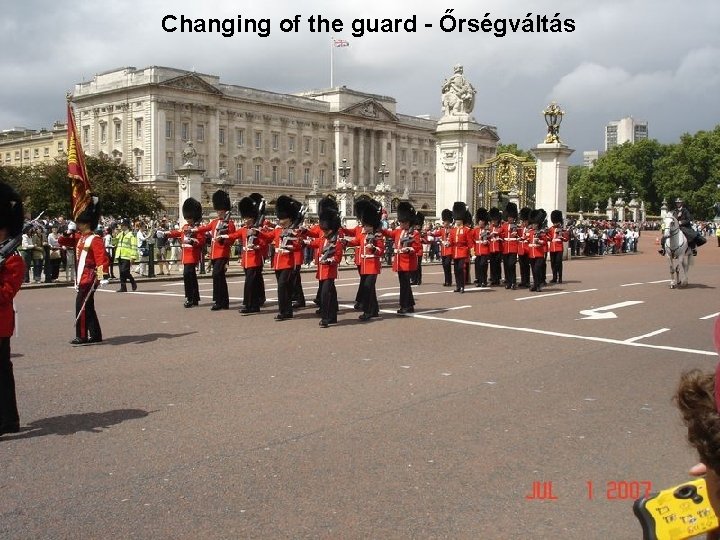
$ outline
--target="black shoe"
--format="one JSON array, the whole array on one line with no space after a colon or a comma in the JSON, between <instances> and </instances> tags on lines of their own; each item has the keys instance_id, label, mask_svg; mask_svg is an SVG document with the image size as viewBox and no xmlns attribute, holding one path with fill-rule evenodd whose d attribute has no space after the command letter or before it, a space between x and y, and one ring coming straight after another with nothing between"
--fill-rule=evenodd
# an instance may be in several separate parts
<instances>
[{"instance_id":1,"label":"black shoe","mask_svg":"<svg viewBox=\"0 0 720 540\"><path fill-rule=\"evenodd\" d=\"M446 287L452 287L452 283L444 283L443 286Z\"/></svg>"},{"instance_id":2,"label":"black shoe","mask_svg":"<svg viewBox=\"0 0 720 540\"><path fill-rule=\"evenodd\" d=\"M691 250L693 256L697 256L697 251L694 247L692 250L692 252Z\"/></svg>"},{"instance_id":3,"label":"black shoe","mask_svg":"<svg viewBox=\"0 0 720 540\"><path fill-rule=\"evenodd\" d=\"M563 281L562 279L558 279L557 283L560 284L564 283L563 282Z\"/></svg>"},{"instance_id":4,"label":"black shoe","mask_svg":"<svg viewBox=\"0 0 720 540\"><path fill-rule=\"evenodd\" d=\"M127 292L127 289L126 288L122 288L115 291L118 293L123 293Z\"/></svg>"},{"instance_id":5,"label":"black shoe","mask_svg":"<svg viewBox=\"0 0 720 540\"><path fill-rule=\"evenodd\" d=\"M529 290L529 291L534 292L538 291L536 290L538 289L534 286L531 286Z\"/></svg>"},{"instance_id":6,"label":"black shoe","mask_svg":"<svg viewBox=\"0 0 720 540\"><path fill-rule=\"evenodd\" d=\"M511 288L511 284L507 283L506 285L505 283L505 289L508 290Z\"/></svg>"},{"instance_id":7,"label":"black shoe","mask_svg":"<svg viewBox=\"0 0 720 540\"><path fill-rule=\"evenodd\" d=\"M292 304L292 308L295 309L303 308L306 306L305 302L293 302Z\"/></svg>"},{"instance_id":8,"label":"black shoe","mask_svg":"<svg viewBox=\"0 0 720 540\"><path fill-rule=\"evenodd\" d=\"M245 307L240 310L239 310L241 314L246 315L247 315L254 313L259 313L261 309L257 308L251 308Z\"/></svg>"},{"instance_id":9,"label":"black shoe","mask_svg":"<svg viewBox=\"0 0 720 540\"><path fill-rule=\"evenodd\" d=\"M329 325L329 321L323 319L319 322L319 326L323 328L327 328Z\"/></svg>"},{"instance_id":10,"label":"black shoe","mask_svg":"<svg viewBox=\"0 0 720 540\"><path fill-rule=\"evenodd\" d=\"M557 279L555 278L554 278L549 282L552 283L557 283Z\"/></svg>"},{"instance_id":11,"label":"black shoe","mask_svg":"<svg viewBox=\"0 0 720 540\"><path fill-rule=\"evenodd\" d=\"M539 286L536 288L536 292L542 292L542 288L543 287Z\"/></svg>"},{"instance_id":12,"label":"black shoe","mask_svg":"<svg viewBox=\"0 0 720 540\"><path fill-rule=\"evenodd\" d=\"M315 312L316 315L321 315L322 313L322 309L317 309Z\"/></svg>"},{"instance_id":13,"label":"black shoe","mask_svg":"<svg viewBox=\"0 0 720 540\"><path fill-rule=\"evenodd\" d=\"M511 290L517 290L517 286L516 284L512 284L511 286Z\"/></svg>"},{"instance_id":14,"label":"black shoe","mask_svg":"<svg viewBox=\"0 0 720 540\"><path fill-rule=\"evenodd\" d=\"M282 321L294 318L292 314L279 314L275 316L275 320L278 321Z\"/></svg>"},{"instance_id":15,"label":"black shoe","mask_svg":"<svg viewBox=\"0 0 720 540\"><path fill-rule=\"evenodd\" d=\"M227 309L217 304L213 304L211 308L210 307L211 311L217 311L223 309Z\"/></svg>"},{"instance_id":16,"label":"black shoe","mask_svg":"<svg viewBox=\"0 0 720 540\"><path fill-rule=\"evenodd\" d=\"M408 313L408 310L405 308L401 308L396 311L397 314L405 315L404 314Z\"/></svg>"},{"instance_id":17,"label":"black shoe","mask_svg":"<svg viewBox=\"0 0 720 540\"><path fill-rule=\"evenodd\" d=\"M78 346L87 345L89 342L89 340L76 337L72 340L69 343L74 346Z\"/></svg>"},{"instance_id":18,"label":"black shoe","mask_svg":"<svg viewBox=\"0 0 720 540\"><path fill-rule=\"evenodd\" d=\"M183 305L186 308L190 308L197 305L197 303L189 300L186 300Z\"/></svg>"},{"instance_id":19,"label":"black shoe","mask_svg":"<svg viewBox=\"0 0 720 540\"><path fill-rule=\"evenodd\" d=\"M375 318L381 318L380 313L378 312L376 312L370 315L372 316L370 317Z\"/></svg>"},{"instance_id":20,"label":"black shoe","mask_svg":"<svg viewBox=\"0 0 720 540\"><path fill-rule=\"evenodd\" d=\"M372 314L368 313L364 313L359 316L359 320L366 321L372 318L373 316Z\"/></svg>"},{"instance_id":21,"label":"black shoe","mask_svg":"<svg viewBox=\"0 0 720 540\"><path fill-rule=\"evenodd\" d=\"M137 285L136 283L132 283L131 287L133 292L137 290Z\"/></svg>"},{"instance_id":22,"label":"black shoe","mask_svg":"<svg viewBox=\"0 0 720 540\"><path fill-rule=\"evenodd\" d=\"M7 434L19 433L20 429L19 424L8 424L10 425L6 425L0 426L0 435Z\"/></svg>"},{"instance_id":23,"label":"black shoe","mask_svg":"<svg viewBox=\"0 0 720 540\"><path fill-rule=\"evenodd\" d=\"M362 306L361 303L357 302L356 302L353 307L354 310L362 310Z\"/></svg>"}]
</instances>

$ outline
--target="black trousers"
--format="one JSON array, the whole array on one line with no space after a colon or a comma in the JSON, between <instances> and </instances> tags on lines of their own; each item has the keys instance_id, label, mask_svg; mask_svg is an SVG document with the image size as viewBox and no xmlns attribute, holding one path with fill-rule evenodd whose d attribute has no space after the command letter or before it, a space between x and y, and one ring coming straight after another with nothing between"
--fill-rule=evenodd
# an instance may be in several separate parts
<instances>
[{"instance_id":1,"label":"black trousers","mask_svg":"<svg viewBox=\"0 0 720 540\"><path fill-rule=\"evenodd\" d=\"M532 272L533 282L533 288L540 290L541 287L545 280L545 262L544 257L538 257L529 259L530 263L530 267Z\"/></svg>"},{"instance_id":2,"label":"black trousers","mask_svg":"<svg viewBox=\"0 0 720 540\"><path fill-rule=\"evenodd\" d=\"M420 285L422 282L422 262L421 258L418 258L418 261L417 270L411 273L411 284L414 285Z\"/></svg>"},{"instance_id":3,"label":"black trousers","mask_svg":"<svg viewBox=\"0 0 720 540\"><path fill-rule=\"evenodd\" d=\"M183 264L183 274L184 288L186 301L191 302L200 302L199 288L197 278L196 264Z\"/></svg>"},{"instance_id":4,"label":"black trousers","mask_svg":"<svg viewBox=\"0 0 720 540\"><path fill-rule=\"evenodd\" d=\"M122 292L127 290L127 281L130 281L131 285L135 286L135 280L131 272L131 261L127 259L120 258L118 261L119 275L121 288Z\"/></svg>"},{"instance_id":5,"label":"black trousers","mask_svg":"<svg viewBox=\"0 0 720 540\"><path fill-rule=\"evenodd\" d=\"M360 283L357 290L355 300L355 304L361 304L362 302L362 297L363 293L362 289L363 285L362 286L363 280L362 282L363 277L360 273L360 267L358 264L356 267L360 279ZM318 304L319 302L319 288L318 290Z\"/></svg>"},{"instance_id":6,"label":"black trousers","mask_svg":"<svg viewBox=\"0 0 720 540\"><path fill-rule=\"evenodd\" d=\"M337 323L337 311L338 304L336 287L335 286L334 279L319 280L320 302L321 319L330 323Z\"/></svg>"},{"instance_id":7,"label":"black trousers","mask_svg":"<svg viewBox=\"0 0 720 540\"><path fill-rule=\"evenodd\" d=\"M405 309L414 307L415 303L410 282L412 272L397 271L400 288L400 307Z\"/></svg>"},{"instance_id":8,"label":"black trousers","mask_svg":"<svg viewBox=\"0 0 720 540\"><path fill-rule=\"evenodd\" d=\"M519 255L518 259L520 270L520 286L529 286L530 282L530 258L526 255Z\"/></svg>"},{"instance_id":9,"label":"black trousers","mask_svg":"<svg viewBox=\"0 0 720 540\"><path fill-rule=\"evenodd\" d=\"M449 256L442 256L441 258L444 275L444 285L452 285L452 257L448 255Z\"/></svg>"},{"instance_id":10,"label":"black trousers","mask_svg":"<svg viewBox=\"0 0 720 540\"><path fill-rule=\"evenodd\" d=\"M377 274L366 274L360 276L360 284L359 288L360 296L360 303L362 307L363 313L373 315L379 314L379 307L377 297L376 288Z\"/></svg>"},{"instance_id":11,"label":"black trousers","mask_svg":"<svg viewBox=\"0 0 720 540\"><path fill-rule=\"evenodd\" d=\"M76 324L76 337L83 339L92 338L98 340L102 340L102 335L98 317L96 313L94 302L95 297L94 292L94 283L89 284L80 285L76 297L76 308L75 313L77 321ZM84 310L82 307L84 302Z\"/></svg>"},{"instance_id":12,"label":"black trousers","mask_svg":"<svg viewBox=\"0 0 720 540\"><path fill-rule=\"evenodd\" d=\"M553 277L553 281L562 281L563 263L563 254L562 250L557 252L550 252L550 260L552 273Z\"/></svg>"},{"instance_id":13,"label":"black trousers","mask_svg":"<svg viewBox=\"0 0 720 540\"><path fill-rule=\"evenodd\" d=\"M456 285L456 289L464 289L465 285L465 267L466 259L462 258L460 259L453 259L454 270Z\"/></svg>"},{"instance_id":14,"label":"black trousers","mask_svg":"<svg viewBox=\"0 0 720 540\"><path fill-rule=\"evenodd\" d=\"M516 285L516 271L517 253L503 254L503 260L505 280L506 285Z\"/></svg>"},{"instance_id":15,"label":"black trousers","mask_svg":"<svg viewBox=\"0 0 720 540\"><path fill-rule=\"evenodd\" d=\"M262 274L262 267L245 268L245 278L243 298L243 305L250 309L254 309L259 308L261 304L261 300L264 296L264 284Z\"/></svg>"},{"instance_id":16,"label":"black trousers","mask_svg":"<svg viewBox=\"0 0 720 540\"><path fill-rule=\"evenodd\" d=\"M489 257L490 277L490 281L492 285L498 285L501 279L502 253L491 253Z\"/></svg>"},{"instance_id":17,"label":"black trousers","mask_svg":"<svg viewBox=\"0 0 720 540\"><path fill-rule=\"evenodd\" d=\"M277 270L275 272L277 283L278 304L279 314L284 315L293 315L292 300L292 293L294 274L294 269L290 268L289 269Z\"/></svg>"},{"instance_id":18,"label":"black trousers","mask_svg":"<svg viewBox=\"0 0 720 540\"><path fill-rule=\"evenodd\" d=\"M213 297L214 303L222 307L229 307L229 295L226 277L227 268L229 260L228 258L217 258L212 260Z\"/></svg>"},{"instance_id":19,"label":"black trousers","mask_svg":"<svg viewBox=\"0 0 720 540\"><path fill-rule=\"evenodd\" d=\"M476 255L475 260L475 278L479 285L487 286L488 273L489 255Z\"/></svg>"},{"instance_id":20,"label":"black trousers","mask_svg":"<svg viewBox=\"0 0 720 540\"><path fill-rule=\"evenodd\" d=\"M297 265L292 269L293 274L292 279L292 289L291 298L293 302L297 302L301 304L305 304L305 298L301 280L301 265Z\"/></svg>"},{"instance_id":21,"label":"black trousers","mask_svg":"<svg viewBox=\"0 0 720 540\"><path fill-rule=\"evenodd\" d=\"M16 400L15 383L13 371L13 366L11 360L10 337L0 338L0 432L5 430L2 428L13 429L19 425L19 417Z\"/></svg>"}]
</instances>

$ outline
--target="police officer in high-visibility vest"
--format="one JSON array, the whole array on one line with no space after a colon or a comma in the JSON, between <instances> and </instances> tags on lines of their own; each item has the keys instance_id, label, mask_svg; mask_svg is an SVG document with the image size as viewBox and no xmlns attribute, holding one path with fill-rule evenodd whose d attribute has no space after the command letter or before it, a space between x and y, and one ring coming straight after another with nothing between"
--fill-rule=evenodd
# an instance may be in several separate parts
<instances>
[{"instance_id":1,"label":"police officer in high-visibility vest","mask_svg":"<svg viewBox=\"0 0 720 540\"><path fill-rule=\"evenodd\" d=\"M118 264L120 283L120 289L116 292L127 292L127 282L129 281L133 291L137 290L137 284L131 272L131 265L134 264L137 254L137 240L135 234L130 228L130 220L126 218L120 221L121 232L117 236L117 243L115 253L115 259Z\"/></svg>"}]
</instances>

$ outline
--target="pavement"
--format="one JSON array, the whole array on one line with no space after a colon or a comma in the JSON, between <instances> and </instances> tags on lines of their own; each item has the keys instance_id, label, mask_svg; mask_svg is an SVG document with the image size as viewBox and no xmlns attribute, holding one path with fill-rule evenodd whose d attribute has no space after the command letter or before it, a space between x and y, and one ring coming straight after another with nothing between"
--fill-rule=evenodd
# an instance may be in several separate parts
<instances>
[{"instance_id":1,"label":"pavement","mask_svg":"<svg viewBox=\"0 0 720 540\"><path fill-rule=\"evenodd\" d=\"M98 291L96 302L105 341L95 346L72 347L75 293L69 286L29 287L18 294L19 334L11 343L23 432L0 437L1 472L0 538L518 538L636 539L642 532L632 512L633 496L684 482L697 459L671 399L681 373L691 367L711 371L717 362L711 331L719 311L720 249L709 242L692 263L688 288L670 290L667 262L656 253L652 235L643 235L638 253L566 261L563 284L550 285L540 293L468 287L463 295L442 286L442 269L436 265L424 266L423 285L413 288L417 304L413 316L397 316L398 286L396 275L384 268L377 285L382 318L362 323L352 306L358 280L354 269L342 270L336 283L342 308L338 325L320 329L313 306L297 311L295 320L275 322L275 276L265 274L268 303L261 314L241 317L242 276L230 277L231 310L211 312L211 281L201 280L201 306L183 309L182 281L141 281L137 293L117 294L112 286ZM312 274L302 274L308 301L317 289Z\"/></svg>"}]
</instances>

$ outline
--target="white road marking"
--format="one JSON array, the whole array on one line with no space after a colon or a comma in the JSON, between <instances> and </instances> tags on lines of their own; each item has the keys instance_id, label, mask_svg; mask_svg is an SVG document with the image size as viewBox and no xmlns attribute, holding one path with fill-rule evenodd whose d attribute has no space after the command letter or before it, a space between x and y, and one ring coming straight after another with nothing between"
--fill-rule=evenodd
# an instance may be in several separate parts
<instances>
[{"instance_id":1,"label":"white road marking","mask_svg":"<svg viewBox=\"0 0 720 540\"><path fill-rule=\"evenodd\" d=\"M714 318L720 315L720 312L718 312L702 317L700 317L699 320L705 320Z\"/></svg>"},{"instance_id":2,"label":"white road marking","mask_svg":"<svg viewBox=\"0 0 720 540\"><path fill-rule=\"evenodd\" d=\"M585 310L580 310L579 313L585 316L580 319L575 320L592 320L618 318L616 314L610 310L629 306L644 303L644 301L625 301L618 303Z\"/></svg>"},{"instance_id":3,"label":"white road marking","mask_svg":"<svg viewBox=\"0 0 720 540\"><path fill-rule=\"evenodd\" d=\"M646 282L651 284L668 283L672 281L669 279L666 279L662 280L652 281Z\"/></svg>"},{"instance_id":4,"label":"white road marking","mask_svg":"<svg viewBox=\"0 0 720 540\"><path fill-rule=\"evenodd\" d=\"M551 293L543 293L531 296L516 298L515 301L520 301L541 298L553 296L569 294L576 293L582 293L596 291L599 289L593 288L590 289L586 289L573 291L562 291Z\"/></svg>"},{"instance_id":5,"label":"white road marking","mask_svg":"<svg viewBox=\"0 0 720 540\"><path fill-rule=\"evenodd\" d=\"M639 340L657 335L665 332L671 330L668 328L662 328L657 330L643 335L637 336L623 340L627 343L631 343Z\"/></svg>"},{"instance_id":6,"label":"white road marking","mask_svg":"<svg viewBox=\"0 0 720 540\"><path fill-rule=\"evenodd\" d=\"M627 287L632 286L645 284L642 282L634 282L636 283L632 283L622 284L619 286L623 287Z\"/></svg>"},{"instance_id":7,"label":"white road marking","mask_svg":"<svg viewBox=\"0 0 720 540\"><path fill-rule=\"evenodd\" d=\"M465 325L518 332L525 333L542 335L587 341L598 342L631 347L645 348L693 354L713 357L717 357L717 352L661 345L655 345L638 342L628 342L624 340L592 336L587 336L523 327L515 327L491 323L450 318L446 318L430 315L422 315L417 313L405 314L404 317L430 320ZM394 311L386 310L380 310L384 313L394 313Z\"/></svg>"},{"instance_id":8,"label":"white road marking","mask_svg":"<svg viewBox=\"0 0 720 540\"><path fill-rule=\"evenodd\" d=\"M446 308L442 308L426 310L418 312L416 313L425 315L424 314L440 312L445 312L447 311L463 309L473 307L470 305L464 305L462 306L458 306Z\"/></svg>"}]
</instances>

